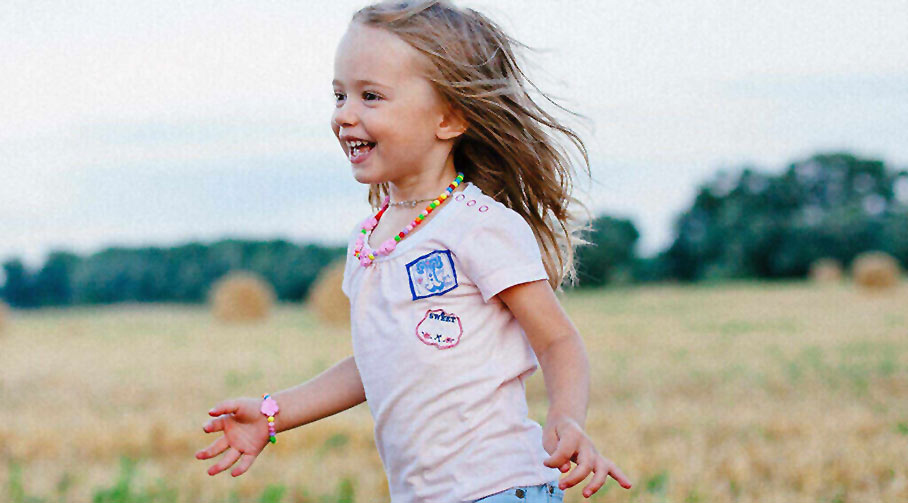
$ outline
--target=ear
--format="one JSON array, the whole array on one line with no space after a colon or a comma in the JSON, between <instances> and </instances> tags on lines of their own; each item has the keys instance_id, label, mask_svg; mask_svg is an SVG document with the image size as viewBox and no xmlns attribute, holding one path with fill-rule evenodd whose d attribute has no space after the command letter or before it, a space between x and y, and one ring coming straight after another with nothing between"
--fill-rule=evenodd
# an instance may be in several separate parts
<instances>
[{"instance_id":1,"label":"ear","mask_svg":"<svg viewBox=\"0 0 908 503\"><path fill-rule=\"evenodd\" d=\"M437 128L436 135L440 140L446 140L456 138L465 132L467 128L467 122L464 118L462 111L455 109L453 106L447 105Z\"/></svg>"}]
</instances>

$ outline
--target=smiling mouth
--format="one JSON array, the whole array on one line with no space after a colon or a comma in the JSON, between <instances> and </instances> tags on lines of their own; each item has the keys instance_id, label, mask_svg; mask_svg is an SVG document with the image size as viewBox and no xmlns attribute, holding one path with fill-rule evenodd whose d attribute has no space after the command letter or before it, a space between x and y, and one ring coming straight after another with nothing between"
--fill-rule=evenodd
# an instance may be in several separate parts
<instances>
[{"instance_id":1,"label":"smiling mouth","mask_svg":"<svg viewBox=\"0 0 908 503\"><path fill-rule=\"evenodd\" d=\"M350 154L355 155L365 153L369 151L375 147L376 143L372 142L373 143L366 143L365 145L350 147Z\"/></svg>"},{"instance_id":2,"label":"smiling mouth","mask_svg":"<svg viewBox=\"0 0 908 503\"><path fill-rule=\"evenodd\" d=\"M349 149L348 156L349 161L353 163L357 163L361 162L366 159L376 145L376 143L368 143L365 145L352 147Z\"/></svg>"}]
</instances>

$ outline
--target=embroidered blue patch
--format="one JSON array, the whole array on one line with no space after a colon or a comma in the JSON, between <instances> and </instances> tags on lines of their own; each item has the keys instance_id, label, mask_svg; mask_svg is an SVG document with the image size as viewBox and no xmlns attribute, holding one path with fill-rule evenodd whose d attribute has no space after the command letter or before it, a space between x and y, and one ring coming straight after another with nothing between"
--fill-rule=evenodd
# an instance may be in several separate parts
<instances>
[{"instance_id":1,"label":"embroidered blue patch","mask_svg":"<svg viewBox=\"0 0 908 503\"><path fill-rule=\"evenodd\" d=\"M410 289L413 300L443 294L458 286L456 272L450 250L436 250L414 260L406 265Z\"/></svg>"}]
</instances>

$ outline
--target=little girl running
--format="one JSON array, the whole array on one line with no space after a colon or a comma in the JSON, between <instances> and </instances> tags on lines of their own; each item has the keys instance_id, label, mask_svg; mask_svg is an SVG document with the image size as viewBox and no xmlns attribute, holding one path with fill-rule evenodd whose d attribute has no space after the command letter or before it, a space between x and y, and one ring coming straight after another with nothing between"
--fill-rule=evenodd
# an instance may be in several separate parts
<instances>
[{"instance_id":1,"label":"little girl running","mask_svg":"<svg viewBox=\"0 0 908 503\"><path fill-rule=\"evenodd\" d=\"M374 438L386 473L392 502L561 502L565 490L592 476L582 493L587 498L601 488L609 474L628 490L632 485L616 464L600 454L584 429L589 395L589 364L581 337L553 294L567 277L574 281L573 247L582 242L567 204L581 204L572 196L571 163L543 125L565 135L581 150L589 174L587 150L578 136L537 105L527 93L528 81L516 62L514 48L520 44L484 15L439 0L382 2L356 11L336 52L332 128L349 160L355 180L370 186L369 201L378 211L351 231L342 288L350 300L353 355L299 386L262 397L226 400L213 408L203 431L225 433L195 456L203 460L227 452L207 473L214 475L239 462L230 474L242 475L277 433L327 417L366 401L374 419ZM550 402L544 428L529 418L524 381L541 366Z\"/></svg>"}]
</instances>

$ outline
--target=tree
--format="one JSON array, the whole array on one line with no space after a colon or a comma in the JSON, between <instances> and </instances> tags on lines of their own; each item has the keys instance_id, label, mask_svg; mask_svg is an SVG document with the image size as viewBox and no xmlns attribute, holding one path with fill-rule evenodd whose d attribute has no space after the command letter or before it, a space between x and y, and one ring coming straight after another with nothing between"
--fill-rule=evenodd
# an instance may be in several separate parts
<instances>
[{"instance_id":1,"label":"tree","mask_svg":"<svg viewBox=\"0 0 908 503\"><path fill-rule=\"evenodd\" d=\"M21 308L36 307L36 298L33 286L33 282L29 272L20 259L12 259L4 262L3 267L6 279L3 291L3 297L10 306Z\"/></svg>"},{"instance_id":2,"label":"tree","mask_svg":"<svg viewBox=\"0 0 908 503\"><path fill-rule=\"evenodd\" d=\"M755 277L768 278L805 277L813 260L830 256L846 264L859 253L873 249L889 252L904 264L908 262L908 238L903 237L908 222L908 173L889 170L881 160L861 159L847 153L815 154L809 159L790 164L784 172L775 176L746 167L738 174L721 171L709 182L700 187L693 205L679 216L675 223L677 237L664 256L671 276L684 280Z\"/></svg>"},{"instance_id":3,"label":"tree","mask_svg":"<svg viewBox=\"0 0 908 503\"><path fill-rule=\"evenodd\" d=\"M628 220L602 215L592 221L591 230L581 236L592 244L580 246L576 249L577 275L579 286L599 286L607 284L617 279L628 282L631 278L635 257L634 248L640 235L633 223Z\"/></svg>"}]
</instances>

